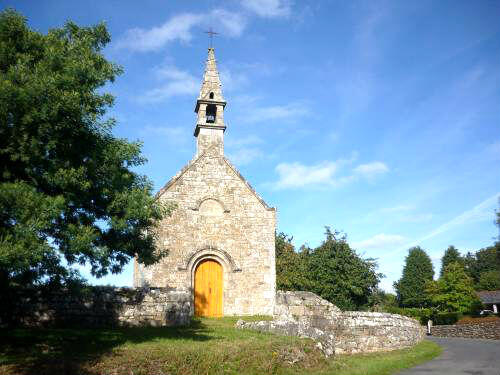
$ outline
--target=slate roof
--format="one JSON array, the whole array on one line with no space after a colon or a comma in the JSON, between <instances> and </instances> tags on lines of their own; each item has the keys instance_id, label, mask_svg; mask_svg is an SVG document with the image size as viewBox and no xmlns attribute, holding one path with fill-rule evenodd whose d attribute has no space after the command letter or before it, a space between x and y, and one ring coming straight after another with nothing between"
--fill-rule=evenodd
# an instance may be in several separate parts
<instances>
[{"instance_id":1,"label":"slate roof","mask_svg":"<svg viewBox=\"0 0 500 375\"><path fill-rule=\"evenodd\" d=\"M483 304L495 304L500 303L500 290L495 290L497 291L482 291L476 293Z\"/></svg>"}]
</instances>

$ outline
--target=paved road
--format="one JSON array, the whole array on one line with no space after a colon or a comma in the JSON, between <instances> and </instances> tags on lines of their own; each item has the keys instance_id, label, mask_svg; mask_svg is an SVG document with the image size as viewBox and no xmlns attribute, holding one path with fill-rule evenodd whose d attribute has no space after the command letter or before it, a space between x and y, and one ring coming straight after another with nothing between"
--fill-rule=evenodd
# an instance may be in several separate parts
<instances>
[{"instance_id":1,"label":"paved road","mask_svg":"<svg viewBox=\"0 0 500 375\"><path fill-rule=\"evenodd\" d=\"M473 375L500 375L500 340L487 340L456 338L444 338L430 337L429 339L435 342L443 347L443 353L435 359L423 364L401 372L400 375L418 375L429 374L458 375L462 374Z\"/></svg>"}]
</instances>

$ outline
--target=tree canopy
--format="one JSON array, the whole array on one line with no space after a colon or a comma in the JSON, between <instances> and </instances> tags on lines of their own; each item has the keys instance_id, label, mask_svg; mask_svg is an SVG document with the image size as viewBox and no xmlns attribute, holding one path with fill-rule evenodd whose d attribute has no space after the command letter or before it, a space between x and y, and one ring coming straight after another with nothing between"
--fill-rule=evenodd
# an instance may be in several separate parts
<instances>
[{"instance_id":1,"label":"tree canopy","mask_svg":"<svg viewBox=\"0 0 500 375\"><path fill-rule=\"evenodd\" d=\"M88 27L80 27L71 22L44 35L29 28L24 17L12 10L0 12L0 285L22 285L44 282L60 282L72 276L66 265L90 264L92 274L97 276L119 272L132 257L137 256L139 261L148 264L157 261L162 254L154 250L154 224L168 212L152 196L152 183L145 177L134 172L134 168L146 162L140 151L140 143L117 138L111 133L116 121L106 117L106 110L113 105L113 96L105 92L105 85L113 81L123 70L103 57L102 50L111 39L104 24Z\"/></svg>"},{"instance_id":2,"label":"tree canopy","mask_svg":"<svg viewBox=\"0 0 500 375\"><path fill-rule=\"evenodd\" d=\"M396 291L399 304L402 307L426 307L429 303L428 296L425 291L424 286L427 282L433 280L434 272L432 263L430 258L424 250L419 247L414 247L409 249L409 253L406 257L401 279L394 283L394 287Z\"/></svg>"},{"instance_id":3,"label":"tree canopy","mask_svg":"<svg viewBox=\"0 0 500 375\"><path fill-rule=\"evenodd\" d=\"M377 264L373 259L364 259L348 246L345 236L326 227L326 238L321 245L313 249L303 246L298 253L294 249L290 238L283 234L277 235L276 257L277 287L283 290L304 290L311 291L328 300L342 309L347 310L367 308L369 304L373 302L372 296L378 291L377 286L382 275L376 272Z\"/></svg>"},{"instance_id":4,"label":"tree canopy","mask_svg":"<svg viewBox=\"0 0 500 375\"><path fill-rule=\"evenodd\" d=\"M442 276L436 281L429 281L426 285L426 290L430 297L432 305L441 311L467 313L473 311L480 303L476 295L473 287L471 278L466 273L462 264L458 262L452 262L446 266Z\"/></svg>"},{"instance_id":5,"label":"tree canopy","mask_svg":"<svg viewBox=\"0 0 500 375\"><path fill-rule=\"evenodd\" d=\"M441 259L441 263L440 276L442 276L444 272L444 271L448 265L454 262L458 262L463 264L463 259L458 250L452 245L446 249L446 250L442 258Z\"/></svg>"}]
</instances>

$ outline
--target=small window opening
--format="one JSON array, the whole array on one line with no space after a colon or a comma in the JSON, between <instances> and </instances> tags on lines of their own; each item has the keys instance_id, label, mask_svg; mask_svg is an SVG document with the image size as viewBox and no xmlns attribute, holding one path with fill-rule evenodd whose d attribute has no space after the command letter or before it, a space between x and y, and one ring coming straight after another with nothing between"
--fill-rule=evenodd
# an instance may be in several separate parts
<instances>
[{"instance_id":1,"label":"small window opening","mask_svg":"<svg viewBox=\"0 0 500 375\"><path fill-rule=\"evenodd\" d=\"M212 92L210 92L209 97L211 99L215 98L214 97L214 93Z\"/></svg>"},{"instance_id":2,"label":"small window opening","mask_svg":"<svg viewBox=\"0 0 500 375\"><path fill-rule=\"evenodd\" d=\"M216 117L216 113L217 109L215 105L211 104L208 104L206 110L206 123L215 123Z\"/></svg>"}]
</instances>

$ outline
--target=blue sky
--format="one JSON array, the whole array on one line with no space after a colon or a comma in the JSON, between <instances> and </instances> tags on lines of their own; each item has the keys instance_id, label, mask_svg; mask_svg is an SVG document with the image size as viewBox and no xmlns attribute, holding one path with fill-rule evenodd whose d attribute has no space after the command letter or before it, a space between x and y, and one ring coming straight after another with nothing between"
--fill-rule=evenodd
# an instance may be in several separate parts
<instances>
[{"instance_id":1,"label":"blue sky","mask_svg":"<svg viewBox=\"0 0 500 375\"><path fill-rule=\"evenodd\" d=\"M499 230L493 223L500 192L500 1L289 1L279 0L203 1L27 1L1 0L2 7L12 7L24 13L31 27L44 33L70 19L83 26L105 21L113 38L104 55L124 67L124 74L106 89L116 95L116 104L110 112L118 121L115 135L145 142L143 150L149 162L139 170L151 178L157 190L191 159L194 153L195 100L200 88L208 42L205 30L212 25L220 35L214 40L226 105L225 153L269 204L278 208L278 229L294 236L295 245L317 246L324 237L324 225L347 232L349 242L364 256L378 258L380 271L386 275L380 286L390 291L393 280L399 279L408 247L419 245L428 251L438 272L439 260L447 246L452 244L464 252L491 245ZM131 286L132 266L128 266L124 273L92 282Z\"/></svg>"}]
</instances>

